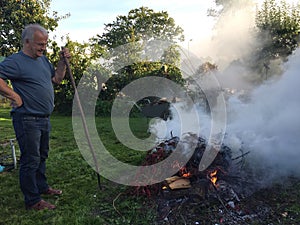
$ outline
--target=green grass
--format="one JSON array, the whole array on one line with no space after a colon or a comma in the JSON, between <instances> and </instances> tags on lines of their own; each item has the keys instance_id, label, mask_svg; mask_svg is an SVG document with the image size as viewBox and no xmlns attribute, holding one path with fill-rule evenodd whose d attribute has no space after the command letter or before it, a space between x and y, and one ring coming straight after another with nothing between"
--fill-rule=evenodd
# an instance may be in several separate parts
<instances>
[{"instance_id":1,"label":"green grass","mask_svg":"<svg viewBox=\"0 0 300 225\"><path fill-rule=\"evenodd\" d=\"M47 163L47 173L49 184L64 191L61 197L48 197L44 199L58 206L54 211L25 211L22 194L19 187L18 178L18 170L7 171L0 173L0 225L24 225L28 224L55 225L84 225L88 224L111 225L143 225L156 224L156 218L157 204L154 198L150 199L143 197L138 197L132 193L133 188L115 183L101 177L101 189L99 189L95 171L90 167L81 154L76 143L73 133L71 117L52 115L51 149ZM293 179L289 185L275 185L259 191L248 198L244 199L240 204L251 209L256 209L257 205L263 204L270 207L269 216L262 222L254 222L251 224L300 224L300 179ZM145 152L130 150L119 142L114 133L109 118L96 118L97 128L102 141L110 153L122 161L139 166L145 158ZM178 224L193 224L198 221L202 224L209 224L217 218L211 208L201 208L196 204L186 204L173 212ZM0 151L10 146L3 147L14 135L8 108L0 108ZM147 127L147 120L143 118L131 118L130 125L133 133L140 138L148 138Z\"/></svg>"},{"instance_id":2,"label":"green grass","mask_svg":"<svg viewBox=\"0 0 300 225\"><path fill-rule=\"evenodd\" d=\"M83 158L76 144L73 134L71 117L65 117L57 115L52 115L51 120L52 125L51 142L50 141L51 148L47 162L47 174L49 184L56 188L64 190L62 196L56 197L47 197L44 199L50 202L56 204L57 208L53 211L46 210L37 212L38 211L25 210L22 194L19 187L18 178L18 170L7 171L0 173L0 224L63 224L61 225L71 224L152 224L155 219L155 208L149 199L141 198L129 194L130 187L114 183L101 177L101 189L98 188L97 176L93 169L89 166ZM109 150L112 153L122 160L135 164L139 164L144 158L144 152L135 151L131 151L118 142L113 132L108 118L97 118L97 129L101 131L102 140ZM6 142L15 135L14 134L8 108L0 108L0 145ZM132 119L131 124L134 133L143 137L147 137L147 121L141 117L136 119Z\"/></svg>"}]
</instances>

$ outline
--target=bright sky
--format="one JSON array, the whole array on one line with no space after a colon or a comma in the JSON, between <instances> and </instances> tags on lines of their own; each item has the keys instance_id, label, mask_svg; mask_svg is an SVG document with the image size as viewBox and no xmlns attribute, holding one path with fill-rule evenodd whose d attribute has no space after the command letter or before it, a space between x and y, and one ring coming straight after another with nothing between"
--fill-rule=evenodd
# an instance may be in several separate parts
<instances>
[{"instance_id":1,"label":"bright sky","mask_svg":"<svg viewBox=\"0 0 300 225\"><path fill-rule=\"evenodd\" d=\"M88 41L89 38L97 34L102 34L105 24L115 21L117 16L122 15L127 16L129 11L143 6L152 9L157 12L160 11L167 11L170 17L174 18L176 24L183 28L186 41L185 45L189 44L191 48L194 43L206 37L211 30L213 25L213 18L207 18L207 9L213 6L214 1L212 0L207 1L195 0L124 0L63 0L52 0L51 7L51 11L57 11L61 16L68 13L72 14L69 18L61 20L58 28L54 33L59 37L67 34L70 36L71 40L80 42L84 41Z\"/></svg>"},{"instance_id":2,"label":"bright sky","mask_svg":"<svg viewBox=\"0 0 300 225\"><path fill-rule=\"evenodd\" d=\"M215 8L214 0L51 0L51 11L57 11L60 16L70 13L70 17L59 21L59 25L57 29L51 36L56 35L56 40L60 46L66 43L61 43L60 37L68 34L71 40L81 42L86 41L97 34L103 34L103 30L106 24L111 23L116 20L116 16L127 16L130 10L139 8L143 6L152 9L156 12L163 11L167 11L169 16L172 17L177 25L184 29L184 33L186 41L180 45L189 51L205 57L222 57L225 59L234 55L232 51L239 52L247 45L249 22L253 18L254 14L247 11L243 12L244 7L239 6L235 6L237 11L223 18L221 22L222 26L222 32L217 32L212 39L212 31L216 21L211 17L206 16L208 8ZM299 3L300 0L285 0L288 4ZM252 0L260 5L265 0ZM242 12L243 16L238 15ZM282 0L275 0L279 2Z\"/></svg>"}]
</instances>

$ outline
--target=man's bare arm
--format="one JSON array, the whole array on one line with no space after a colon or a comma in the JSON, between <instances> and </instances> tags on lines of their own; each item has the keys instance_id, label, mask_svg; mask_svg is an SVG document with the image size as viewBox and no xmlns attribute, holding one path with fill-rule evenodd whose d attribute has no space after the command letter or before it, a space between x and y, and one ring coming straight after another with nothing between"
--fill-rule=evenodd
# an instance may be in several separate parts
<instances>
[{"instance_id":1,"label":"man's bare arm","mask_svg":"<svg viewBox=\"0 0 300 225\"><path fill-rule=\"evenodd\" d=\"M53 82L57 84L60 84L61 83L65 76L66 70L66 66L64 61L62 60L61 59L58 63L55 73L55 75L52 79Z\"/></svg>"},{"instance_id":2,"label":"man's bare arm","mask_svg":"<svg viewBox=\"0 0 300 225\"><path fill-rule=\"evenodd\" d=\"M5 97L11 100L11 104L14 108L22 106L23 102L21 98L14 90L10 88L4 80L0 78L0 94Z\"/></svg>"},{"instance_id":3,"label":"man's bare arm","mask_svg":"<svg viewBox=\"0 0 300 225\"><path fill-rule=\"evenodd\" d=\"M60 59L57 66L55 73L55 75L52 79L53 82L57 84L60 84L64 78L65 77L66 69L65 58L70 58L70 54L68 49L64 47L60 53Z\"/></svg>"}]
</instances>

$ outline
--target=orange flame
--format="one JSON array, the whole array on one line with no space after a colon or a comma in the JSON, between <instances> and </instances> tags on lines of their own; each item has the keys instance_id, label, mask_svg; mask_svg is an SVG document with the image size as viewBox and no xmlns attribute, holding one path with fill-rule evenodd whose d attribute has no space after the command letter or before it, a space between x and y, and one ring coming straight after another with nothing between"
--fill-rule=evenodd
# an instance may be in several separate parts
<instances>
[{"instance_id":1,"label":"orange flame","mask_svg":"<svg viewBox=\"0 0 300 225\"><path fill-rule=\"evenodd\" d=\"M188 171L186 167L184 165L182 168L181 164L177 161L175 161L172 167L175 168L179 168L179 175L182 177L188 178L192 176L193 175L189 172Z\"/></svg>"},{"instance_id":2,"label":"orange flame","mask_svg":"<svg viewBox=\"0 0 300 225\"><path fill-rule=\"evenodd\" d=\"M217 170L214 170L214 171L210 173L210 179L214 186L216 186L217 178Z\"/></svg>"}]
</instances>

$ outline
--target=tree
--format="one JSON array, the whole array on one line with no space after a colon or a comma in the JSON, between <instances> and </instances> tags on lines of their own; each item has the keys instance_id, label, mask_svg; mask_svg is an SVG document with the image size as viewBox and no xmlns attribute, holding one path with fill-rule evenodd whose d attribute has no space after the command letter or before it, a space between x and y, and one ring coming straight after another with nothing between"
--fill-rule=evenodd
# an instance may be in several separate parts
<instances>
[{"instance_id":1,"label":"tree","mask_svg":"<svg viewBox=\"0 0 300 225\"><path fill-rule=\"evenodd\" d=\"M271 68L278 62L287 60L288 56L299 46L300 38L300 5L289 5L283 0L279 2L276 0L265 0L260 8L257 8L255 20L255 25L250 34L258 41L251 53L241 60L245 66L260 76L259 80L250 78L252 82L260 82L268 77L268 71L271 70L275 71ZM246 0L214 0L218 9L210 9L209 14L212 16L219 17L218 19L222 21L222 15L242 6L247 4L251 4L252 1Z\"/></svg>"},{"instance_id":2,"label":"tree","mask_svg":"<svg viewBox=\"0 0 300 225\"><path fill-rule=\"evenodd\" d=\"M130 10L127 16L118 16L114 22L105 25L104 32L102 35L98 35L94 40L94 41L112 51L120 46L131 43L130 48L131 48L130 52L126 52L126 56L119 54L115 61L122 61L130 59L132 61L138 58L142 52L141 51L146 45L150 46L153 40L167 41L174 44L184 40L183 29L175 25L174 19L170 17L167 12L154 12L153 10L146 7L141 7L141 8ZM179 56L175 56L172 62L177 62ZM115 56L116 52L113 52L112 55ZM169 62L172 59L168 58ZM159 48L155 49L159 51Z\"/></svg>"},{"instance_id":3,"label":"tree","mask_svg":"<svg viewBox=\"0 0 300 225\"><path fill-rule=\"evenodd\" d=\"M67 42L66 46L72 54L72 58L70 60L70 65L71 71L75 81L76 85L78 84L84 73L86 73L88 77L89 75L91 80L91 84L95 83L92 80L97 77L96 70L92 68L93 59L102 53L100 46L92 51L89 43L80 43L70 40L68 36L66 42ZM55 110L63 114L70 114L72 109L72 105L74 96L74 88L69 78L68 70L65 78L60 85L56 86L55 91ZM58 60L58 52L60 51L60 47L54 42L51 47L54 53L48 56L52 61L57 62ZM95 88L88 85L87 83L87 88ZM101 70L98 67L97 70Z\"/></svg>"},{"instance_id":4,"label":"tree","mask_svg":"<svg viewBox=\"0 0 300 225\"><path fill-rule=\"evenodd\" d=\"M21 33L25 25L32 23L38 23L40 24L50 31L54 31L58 25L58 21L64 17L58 17L57 12L52 12L51 16L49 11L51 0L1 0L0 3L0 55L7 56L18 51L22 48L21 37Z\"/></svg>"},{"instance_id":5,"label":"tree","mask_svg":"<svg viewBox=\"0 0 300 225\"><path fill-rule=\"evenodd\" d=\"M174 81L179 84L184 84L184 80L181 75L180 69L173 65L164 65L162 66L160 62L148 62L144 62L136 63L124 67L119 71L118 75L113 76L108 80L106 84L108 89L100 95L100 98L104 100L113 100L115 96L124 86L124 85L129 83L136 79L145 77L150 76L165 77L170 79Z\"/></svg>"},{"instance_id":6,"label":"tree","mask_svg":"<svg viewBox=\"0 0 300 225\"><path fill-rule=\"evenodd\" d=\"M281 5L277 4L275 0L266 0L263 4L262 9L257 12L256 21L256 26L261 39L264 43L261 49L261 57L269 59L273 59L279 57L284 59L294 51L298 47L300 40L300 15L299 6L291 6L284 1L281 1Z\"/></svg>"},{"instance_id":7,"label":"tree","mask_svg":"<svg viewBox=\"0 0 300 225\"><path fill-rule=\"evenodd\" d=\"M161 12L154 12L153 10L146 7L142 7L140 8L131 10L128 14L128 16L118 16L114 22L105 25L105 31L103 35L99 36L99 43L106 46L110 49L130 42L149 41L154 38L175 42L184 40L183 31L180 27L175 25L174 19L169 17L168 13L163 11Z\"/></svg>"},{"instance_id":8,"label":"tree","mask_svg":"<svg viewBox=\"0 0 300 225\"><path fill-rule=\"evenodd\" d=\"M104 33L94 38L91 43L102 46L107 49L108 54L112 61L111 67L114 71L114 75L107 81L108 92L103 94L103 99L113 99L115 94L127 84L134 80L144 76L163 76L182 84L183 81L180 70L174 67L179 66L180 58L177 43L184 40L183 29L175 25L174 19L169 17L168 12L156 12L146 7L130 10L127 16L118 16L114 22L105 25ZM145 52L149 55L157 55L162 56L160 62L150 62L141 57ZM170 43L166 49L162 47L166 42ZM167 68L165 73L162 68Z\"/></svg>"}]
</instances>

